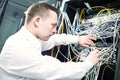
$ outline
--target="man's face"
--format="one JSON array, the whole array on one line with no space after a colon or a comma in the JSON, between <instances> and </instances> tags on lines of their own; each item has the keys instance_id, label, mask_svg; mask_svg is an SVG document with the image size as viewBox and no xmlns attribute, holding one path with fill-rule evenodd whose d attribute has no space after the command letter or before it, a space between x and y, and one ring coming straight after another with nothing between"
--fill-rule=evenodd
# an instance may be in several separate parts
<instances>
[{"instance_id":1,"label":"man's face","mask_svg":"<svg viewBox=\"0 0 120 80\"><path fill-rule=\"evenodd\" d=\"M39 26L37 32L38 30L37 36L38 38L45 41L49 39L52 35L56 33L57 17L57 15L54 11L50 10L49 11L49 16L47 18L43 19L40 20Z\"/></svg>"}]
</instances>

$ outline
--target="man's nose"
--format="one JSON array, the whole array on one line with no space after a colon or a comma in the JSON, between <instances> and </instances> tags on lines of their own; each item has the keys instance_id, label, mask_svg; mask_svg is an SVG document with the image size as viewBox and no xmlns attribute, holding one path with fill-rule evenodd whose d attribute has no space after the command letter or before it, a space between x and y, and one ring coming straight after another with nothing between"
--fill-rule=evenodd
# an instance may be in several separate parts
<instances>
[{"instance_id":1,"label":"man's nose","mask_svg":"<svg viewBox=\"0 0 120 80\"><path fill-rule=\"evenodd\" d=\"M53 34L56 34L57 33L57 29L55 27L53 30Z\"/></svg>"}]
</instances>

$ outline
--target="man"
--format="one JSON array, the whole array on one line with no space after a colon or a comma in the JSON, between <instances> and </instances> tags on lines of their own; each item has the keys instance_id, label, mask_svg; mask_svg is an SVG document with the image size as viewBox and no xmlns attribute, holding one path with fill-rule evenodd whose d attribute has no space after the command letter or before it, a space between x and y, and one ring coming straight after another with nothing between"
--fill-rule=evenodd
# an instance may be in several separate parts
<instances>
[{"instance_id":1,"label":"man","mask_svg":"<svg viewBox=\"0 0 120 80\"><path fill-rule=\"evenodd\" d=\"M34 4L30 6L26 12L26 18L24 26L15 34L11 36L7 39L5 44L1 52L0 59L0 76L1 80L42 80L51 79L49 80L58 79L68 80L73 79L81 79L86 73L88 71L93 67L93 65L99 62L100 51L96 50L93 50L90 54L85 60L84 62L69 62L63 63L65 62L60 62L59 60L54 58L50 56L44 56L40 53L43 51L50 49L54 46L59 45L75 44L77 43L82 46L87 47L91 46L95 46L94 41L93 43L94 38L90 36L77 36L62 34L55 34L56 32L57 19L58 9L55 8L45 3L34 3Z\"/></svg>"}]
</instances>

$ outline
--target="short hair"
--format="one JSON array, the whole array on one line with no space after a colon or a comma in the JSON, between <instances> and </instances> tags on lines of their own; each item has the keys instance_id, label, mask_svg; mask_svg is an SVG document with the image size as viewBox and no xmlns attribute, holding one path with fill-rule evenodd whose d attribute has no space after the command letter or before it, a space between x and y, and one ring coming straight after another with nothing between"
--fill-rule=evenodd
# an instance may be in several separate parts
<instances>
[{"instance_id":1,"label":"short hair","mask_svg":"<svg viewBox=\"0 0 120 80\"><path fill-rule=\"evenodd\" d=\"M34 16L37 15L38 15L43 18L44 16L44 18L49 16L49 12L47 11L51 10L55 12L56 12L57 16L59 12L59 9L54 7L54 6L51 5L47 3L43 2L44 3L37 2L35 3L34 3L29 7L25 13L26 17L26 23L29 23Z\"/></svg>"}]
</instances>

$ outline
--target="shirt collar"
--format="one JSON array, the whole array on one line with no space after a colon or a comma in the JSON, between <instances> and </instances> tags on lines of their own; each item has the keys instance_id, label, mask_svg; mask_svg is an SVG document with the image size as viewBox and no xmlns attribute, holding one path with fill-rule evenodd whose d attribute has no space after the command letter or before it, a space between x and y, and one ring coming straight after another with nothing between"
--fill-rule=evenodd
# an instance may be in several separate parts
<instances>
[{"instance_id":1,"label":"shirt collar","mask_svg":"<svg viewBox=\"0 0 120 80\"><path fill-rule=\"evenodd\" d=\"M33 44L31 45L33 45L37 48L40 48L41 47L41 43L39 39L38 39L31 33L23 26L21 29L21 30L24 34L28 41L31 41L29 42Z\"/></svg>"}]
</instances>

